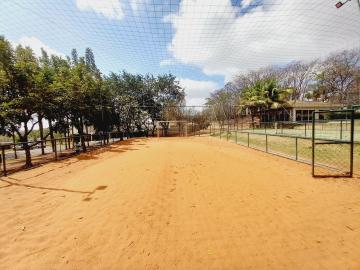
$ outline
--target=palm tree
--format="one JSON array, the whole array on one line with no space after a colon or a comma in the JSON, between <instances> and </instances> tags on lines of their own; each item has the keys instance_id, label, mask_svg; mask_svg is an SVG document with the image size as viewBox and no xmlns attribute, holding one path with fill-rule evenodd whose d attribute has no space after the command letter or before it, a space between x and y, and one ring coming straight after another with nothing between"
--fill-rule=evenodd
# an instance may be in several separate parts
<instances>
[{"instance_id":1,"label":"palm tree","mask_svg":"<svg viewBox=\"0 0 360 270\"><path fill-rule=\"evenodd\" d=\"M240 103L242 106L249 108L252 119L254 122L254 116L259 110L266 109L266 110L275 109L282 107L287 103L289 95L292 93L293 89L287 89L279 88L275 79L271 78L272 79L263 79L259 80L255 83L253 87L245 88L242 93Z\"/></svg>"}]
</instances>

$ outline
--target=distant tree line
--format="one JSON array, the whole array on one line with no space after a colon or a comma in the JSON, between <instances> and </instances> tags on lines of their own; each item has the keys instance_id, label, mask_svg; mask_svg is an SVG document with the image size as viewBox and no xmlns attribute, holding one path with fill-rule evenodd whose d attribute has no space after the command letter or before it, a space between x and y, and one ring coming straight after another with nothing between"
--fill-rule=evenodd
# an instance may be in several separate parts
<instances>
[{"instance_id":1,"label":"distant tree line","mask_svg":"<svg viewBox=\"0 0 360 270\"><path fill-rule=\"evenodd\" d=\"M261 110L266 110L279 107L284 106L290 101L312 101L336 103L348 106L360 103L360 49L354 49L332 54L323 60L316 60L309 62L293 62L281 67L273 66L239 74L230 82L225 85L222 89L215 91L207 101L208 104L217 107L217 114L222 115L222 118L226 118L227 111L236 106L240 110L248 108L252 116Z\"/></svg>"},{"instance_id":2,"label":"distant tree line","mask_svg":"<svg viewBox=\"0 0 360 270\"><path fill-rule=\"evenodd\" d=\"M23 145L27 159L27 165L31 166L29 135L35 128L39 128L40 139L54 139L54 134L59 133L68 137L75 128L79 135L84 135L90 126L98 133L114 131L130 134L135 131L141 131L145 134L154 133L155 129L155 121L161 118L164 113L164 108L171 106L184 105L185 93L174 76L170 74L156 76L148 75L131 74L125 71L118 73L102 74L97 67L92 49L87 48L84 56L79 56L77 50L73 49L70 57L63 58L55 55L48 55L44 49L38 58L30 47L24 47L20 45L14 48L11 43L0 35L0 135L16 136ZM84 136L80 136L82 148L86 150ZM43 127L46 120L48 128Z\"/></svg>"}]
</instances>

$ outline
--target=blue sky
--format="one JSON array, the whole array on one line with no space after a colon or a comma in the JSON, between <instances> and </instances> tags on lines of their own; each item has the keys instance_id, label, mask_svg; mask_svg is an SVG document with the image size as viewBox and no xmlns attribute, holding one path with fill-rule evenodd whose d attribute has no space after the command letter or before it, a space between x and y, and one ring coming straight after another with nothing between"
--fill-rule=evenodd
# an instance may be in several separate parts
<instances>
[{"instance_id":1,"label":"blue sky","mask_svg":"<svg viewBox=\"0 0 360 270\"><path fill-rule=\"evenodd\" d=\"M98 66L105 74L111 71L118 72L124 69L136 73L160 73L171 72L175 74L186 89L188 97L188 104L202 104L210 92L220 87L239 73L269 65L281 65L296 60L307 61L328 55L332 51L357 47L360 43L360 13L354 0L339 10L333 8L336 1L328 0L310 1L278 0L110 0L0 0L0 35L4 35L15 44L29 45L36 51L43 47L53 54L68 55L72 48L77 48L81 55L87 46L93 48Z\"/></svg>"}]
</instances>

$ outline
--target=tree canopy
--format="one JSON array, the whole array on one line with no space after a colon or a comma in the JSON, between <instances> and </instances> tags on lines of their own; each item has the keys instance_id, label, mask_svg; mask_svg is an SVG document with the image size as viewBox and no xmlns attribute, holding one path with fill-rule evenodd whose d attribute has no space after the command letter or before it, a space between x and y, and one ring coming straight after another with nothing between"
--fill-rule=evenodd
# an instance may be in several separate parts
<instances>
[{"instance_id":1,"label":"tree canopy","mask_svg":"<svg viewBox=\"0 0 360 270\"><path fill-rule=\"evenodd\" d=\"M35 127L39 127L42 140L49 136L53 138L55 132L63 134L70 134L70 130L75 128L79 135L84 135L88 127L92 127L97 134L116 130L128 134L135 131L145 133L154 132L155 121L163 117L165 108L170 106L184 105L185 95L184 89L180 87L179 83L172 74L154 75L131 74L125 71L118 73L102 74L96 65L95 56L91 48L86 48L84 56L80 56L75 48L71 52L71 56L65 59L55 55L48 55L46 51L42 50L42 55L38 58L30 48L19 45L14 49L12 45L4 36L0 36L0 134L10 135L15 134L22 143L27 155L27 165L31 166L29 135ZM48 134L43 134L43 120L48 122ZM85 142L82 138L82 147L86 150Z\"/></svg>"},{"instance_id":2,"label":"tree canopy","mask_svg":"<svg viewBox=\"0 0 360 270\"><path fill-rule=\"evenodd\" d=\"M332 54L325 59L308 62L292 62L284 66L272 66L239 74L235 77L221 89L214 92L207 101L207 105L215 105L225 108L229 106L237 106L241 109L246 108L254 112L263 109L275 108L285 106L290 101L311 101L335 103L341 104L345 106L349 106L360 103L360 49L353 49Z\"/></svg>"}]
</instances>

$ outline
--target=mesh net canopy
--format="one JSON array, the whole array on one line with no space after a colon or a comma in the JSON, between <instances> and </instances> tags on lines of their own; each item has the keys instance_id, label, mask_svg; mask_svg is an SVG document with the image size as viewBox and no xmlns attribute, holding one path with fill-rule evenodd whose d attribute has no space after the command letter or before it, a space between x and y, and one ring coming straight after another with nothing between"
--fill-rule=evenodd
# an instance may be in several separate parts
<instances>
[{"instance_id":1,"label":"mesh net canopy","mask_svg":"<svg viewBox=\"0 0 360 270\"><path fill-rule=\"evenodd\" d=\"M95 53L99 67L105 73L124 69L139 73L156 73L171 72L180 78L187 78L193 80L209 81L208 76L213 79L229 79L238 72L273 65L279 65L296 60L310 60L324 56L334 51L358 47L360 38L360 13L356 1L351 1L339 9L334 6L339 1L319 0L292 1L274 0L97 0L36 0L32 1L16 0L1 0L0 5L0 35L4 35L14 43L32 46L38 52L42 46L51 53L69 55L73 47L81 51L90 46ZM191 83L185 80L186 87ZM217 85L210 85L213 89ZM193 98L198 98L194 93Z\"/></svg>"}]
</instances>

